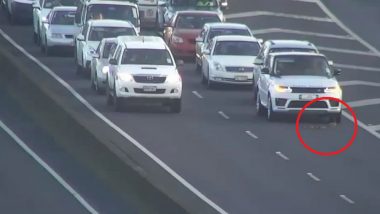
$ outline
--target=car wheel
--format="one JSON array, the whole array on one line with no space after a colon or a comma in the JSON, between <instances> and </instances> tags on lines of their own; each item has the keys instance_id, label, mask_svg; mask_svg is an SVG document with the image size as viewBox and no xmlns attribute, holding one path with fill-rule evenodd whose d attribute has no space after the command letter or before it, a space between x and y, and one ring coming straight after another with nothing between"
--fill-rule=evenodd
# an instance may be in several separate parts
<instances>
[{"instance_id":1,"label":"car wheel","mask_svg":"<svg viewBox=\"0 0 380 214\"><path fill-rule=\"evenodd\" d=\"M170 104L170 111L173 113L180 113L181 111L182 103L181 99L174 99L176 100L172 100Z\"/></svg>"},{"instance_id":2,"label":"car wheel","mask_svg":"<svg viewBox=\"0 0 380 214\"><path fill-rule=\"evenodd\" d=\"M209 70L207 73L207 88L210 89L214 88L215 87L215 83L211 80L210 79Z\"/></svg>"},{"instance_id":3,"label":"car wheel","mask_svg":"<svg viewBox=\"0 0 380 214\"><path fill-rule=\"evenodd\" d=\"M50 48L47 44L47 40L45 37L45 46L44 50L45 48L44 52L45 50L45 55L48 56L52 55L51 54L51 46Z\"/></svg>"},{"instance_id":4,"label":"car wheel","mask_svg":"<svg viewBox=\"0 0 380 214\"><path fill-rule=\"evenodd\" d=\"M36 39L36 43L37 45L41 45L41 35L39 27L37 30Z\"/></svg>"},{"instance_id":5,"label":"car wheel","mask_svg":"<svg viewBox=\"0 0 380 214\"><path fill-rule=\"evenodd\" d=\"M263 116L265 112L264 106L261 104L261 100L259 94L257 94L256 97L256 114L259 116Z\"/></svg>"},{"instance_id":6,"label":"car wheel","mask_svg":"<svg viewBox=\"0 0 380 214\"><path fill-rule=\"evenodd\" d=\"M207 79L204 74L202 70L201 73L202 71L201 78L201 83L204 85L208 84L207 83Z\"/></svg>"},{"instance_id":7,"label":"car wheel","mask_svg":"<svg viewBox=\"0 0 380 214\"><path fill-rule=\"evenodd\" d=\"M99 81L96 70L95 72L95 76L94 81L95 91L99 94L101 94L102 91L99 87Z\"/></svg>"},{"instance_id":8,"label":"car wheel","mask_svg":"<svg viewBox=\"0 0 380 214\"><path fill-rule=\"evenodd\" d=\"M106 102L108 106L111 106L113 103L113 97L112 99L110 88L108 84L109 84L108 81L108 80L107 78L106 85Z\"/></svg>"},{"instance_id":9,"label":"car wheel","mask_svg":"<svg viewBox=\"0 0 380 214\"><path fill-rule=\"evenodd\" d=\"M196 70L197 72L201 71L202 67L202 66L197 63L196 64Z\"/></svg>"},{"instance_id":10,"label":"car wheel","mask_svg":"<svg viewBox=\"0 0 380 214\"><path fill-rule=\"evenodd\" d=\"M76 74L78 75L82 75L83 71L82 67L77 63L76 66Z\"/></svg>"},{"instance_id":11,"label":"car wheel","mask_svg":"<svg viewBox=\"0 0 380 214\"><path fill-rule=\"evenodd\" d=\"M113 103L114 111L116 112L120 112L122 107L122 101L121 99L117 97L116 90L116 88L114 84L113 94L112 99L113 97Z\"/></svg>"},{"instance_id":12,"label":"car wheel","mask_svg":"<svg viewBox=\"0 0 380 214\"><path fill-rule=\"evenodd\" d=\"M38 37L36 32L33 32L33 40L36 45L38 42Z\"/></svg>"},{"instance_id":13,"label":"car wheel","mask_svg":"<svg viewBox=\"0 0 380 214\"><path fill-rule=\"evenodd\" d=\"M91 85L90 83L91 87L91 89L94 90L96 90L95 83L95 77L94 79L93 75L91 75L90 81Z\"/></svg>"},{"instance_id":14,"label":"car wheel","mask_svg":"<svg viewBox=\"0 0 380 214\"><path fill-rule=\"evenodd\" d=\"M277 115L276 114L273 110L271 97L269 94L268 98L267 113L267 120L269 121L273 121L275 120Z\"/></svg>"},{"instance_id":15,"label":"car wheel","mask_svg":"<svg viewBox=\"0 0 380 214\"><path fill-rule=\"evenodd\" d=\"M334 122L338 124L341 123L341 111L340 113L331 115L330 116L329 118L330 122Z\"/></svg>"}]
</instances>

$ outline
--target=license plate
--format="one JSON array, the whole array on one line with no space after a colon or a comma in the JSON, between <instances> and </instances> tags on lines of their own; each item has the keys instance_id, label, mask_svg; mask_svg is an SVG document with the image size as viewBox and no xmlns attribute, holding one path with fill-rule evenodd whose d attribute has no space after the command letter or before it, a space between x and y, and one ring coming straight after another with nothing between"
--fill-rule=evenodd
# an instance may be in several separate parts
<instances>
[{"instance_id":1,"label":"license plate","mask_svg":"<svg viewBox=\"0 0 380 214\"><path fill-rule=\"evenodd\" d=\"M246 76L235 76L235 80L238 81L244 81L248 80L248 77Z\"/></svg>"},{"instance_id":2,"label":"license plate","mask_svg":"<svg viewBox=\"0 0 380 214\"><path fill-rule=\"evenodd\" d=\"M308 94L302 94L300 95L299 96L299 100L312 100L319 97L318 95Z\"/></svg>"},{"instance_id":3,"label":"license plate","mask_svg":"<svg viewBox=\"0 0 380 214\"><path fill-rule=\"evenodd\" d=\"M154 92L158 89L154 86L144 86L143 89L144 92Z\"/></svg>"}]
</instances>

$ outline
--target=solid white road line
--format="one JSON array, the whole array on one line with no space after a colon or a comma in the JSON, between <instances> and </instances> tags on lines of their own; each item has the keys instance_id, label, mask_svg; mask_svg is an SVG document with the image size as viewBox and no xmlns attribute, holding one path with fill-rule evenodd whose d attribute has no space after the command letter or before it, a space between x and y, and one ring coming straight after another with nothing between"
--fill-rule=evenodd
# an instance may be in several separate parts
<instances>
[{"instance_id":1,"label":"solid white road line","mask_svg":"<svg viewBox=\"0 0 380 214\"><path fill-rule=\"evenodd\" d=\"M380 125L369 125L369 128L375 131L380 131Z\"/></svg>"},{"instance_id":2,"label":"solid white road line","mask_svg":"<svg viewBox=\"0 0 380 214\"><path fill-rule=\"evenodd\" d=\"M255 139L258 139L258 137L250 131L245 131L246 134L251 137Z\"/></svg>"},{"instance_id":3,"label":"solid white road line","mask_svg":"<svg viewBox=\"0 0 380 214\"><path fill-rule=\"evenodd\" d=\"M211 207L217 211L222 214L227 214L227 212L214 202L207 197L176 172L160 159L136 140L130 135L123 130L101 113L94 107L85 99L73 88L65 81L61 78L49 68L36 58L29 53L12 39L0 28L0 34L10 43L31 60L41 67L44 71L50 75L64 87L77 99L92 112L99 118L107 124L126 139L134 145L166 171L194 194L206 203Z\"/></svg>"},{"instance_id":4,"label":"solid white road line","mask_svg":"<svg viewBox=\"0 0 380 214\"><path fill-rule=\"evenodd\" d=\"M355 80L351 80L347 81L339 81L339 85L344 87L345 86L352 86L361 85L375 87L380 87L380 83L367 81Z\"/></svg>"},{"instance_id":5,"label":"solid white road line","mask_svg":"<svg viewBox=\"0 0 380 214\"><path fill-rule=\"evenodd\" d=\"M318 0L316 0L316 4L323 10L328 17L332 20L342 29L358 41L363 45L374 53L375 53L380 56L380 52L373 46L363 39L358 35L355 33L342 22L326 7L322 1Z\"/></svg>"},{"instance_id":6,"label":"solid white road line","mask_svg":"<svg viewBox=\"0 0 380 214\"><path fill-rule=\"evenodd\" d=\"M273 12L269 11L248 11L250 12L245 12L230 14L225 15L226 19L233 19L250 17L261 16L272 16L276 17L289 18L305 20L309 21L328 22L329 22L333 23L334 21L328 17L316 17L312 16L298 15L286 13Z\"/></svg>"},{"instance_id":7,"label":"solid white road line","mask_svg":"<svg viewBox=\"0 0 380 214\"><path fill-rule=\"evenodd\" d=\"M289 158L281 152L279 151L277 151L276 154L277 155L283 159L285 160L289 160Z\"/></svg>"},{"instance_id":8,"label":"solid white road line","mask_svg":"<svg viewBox=\"0 0 380 214\"><path fill-rule=\"evenodd\" d=\"M319 182L321 180L319 178L312 173L311 174L310 172L306 174L315 181Z\"/></svg>"},{"instance_id":9,"label":"solid white road line","mask_svg":"<svg viewBox=\"0 0 380 214\"><path fill-rule=\"evenodd\" d=\"M360 51L344 49L336 48L325 47L321 46L317 46L318 50L322 51L333 52L340 53L351 54L358 55L369 56L378 57L380 56L375 53L374 53L367 51Z\"/></svg>"},{"instance_id":10,"label":"solid white road line","mask_svg":"<svg viewBox=\"0 0 380 214\"><path fill-rule=\"evenodd\" d=\"M204 98L201 94L196 91L192 91L193 94L200 99L203 99Z\"/></svg>"},{"instance_id":11,"label":"solid white road line","mask_svg":"<svg viewBox=\"0 0 380 214\"><path fill-rule=\"evenodd\" d=\"M222 117L226 119L230 119L231 118L222 111L218 111L218 114L222 116Z\"/></svg>"},{"instance_id":12,"label":"solid white road line","mask_svg":"<svg viewBox=\"0 0 380 214\"><path fill-rule=\"evenodd\" d=\"M312 36L316 37L329 38L347 40L356 40L349 35L343 35L329 34L321 33L306 31L294 30L290 29L274 28L267 28L265 29L257 29L259 30L252 29L252 31L255 35L258 34L278 33L284 33L301 35Z\"/></svg>"},{"instance_id":13,"label":"solid white road line","mask_svg":"<svg viewBox=\"0 0 380 214\"><path fill-rule=\"evenodd\" d=\"M97 214L98 212L75 190L56 172L33 151L12 131L9 127L0 120L0 126L23 150L30 156L42 167L61 185L71 194L72 194L75 199L89 212L93 214Z\"/></svg>"},{"instance_id":14,"label":"solid white road line","mask_svg":"<svg viewBox=\"0 0 380 214\"><path fill-rule=\"evenodd\" d=\"M312 3L316 3L316 1L314 0L293 0L291 1L301 2Z\"/></svg>"},{"instance_id":15,"label":"solid white road line","mask_svg":"<svg viewBox=\"0 0 380 214\"><path fill-rule=\"evenodd\" d=\"M355 204L356 203L345 195L341 194L340 196L339 194L340 198L341 198L347 202L351 204Z\"/></svg>"},{"instance_id":16,"label":"solid white road line","mask_svg":"<svg viewBox=\"0 0 380 214\"><path fill-rule=\"evenodd\" d=\"M373 129L369 126L359 120L358 121L358 126L360 127L374 136L379 139L380 139L380 133ZM344 111L342 111L342 115L351 121L354 122L354 120L351 114Z\"/></svg>"},{"instance_id":17,"label":"solid white road line","mask_svg":"<svg viewBox=\"0 0 380 214\"><path fill-rule=\"evenodd\" d=\"M334 63L334 66L340 68L348 69L353 70L358 70L367 71L380 72L380 68L372 67L362 66L352 65L342 64Z\"/></svg>"},{"instance_id":18,"label":"solid white road line","mask_svg":"<svg viewBox=\"0 0 380 214\"><path fill-rule=\"evenodd\" d=\"M347 103L350 107L354 108L367 106L372 105L379 105L380 103L380 98L375 98L371 99L367 99L354 101L348 102Z\"/></svg>"}]
</instances>

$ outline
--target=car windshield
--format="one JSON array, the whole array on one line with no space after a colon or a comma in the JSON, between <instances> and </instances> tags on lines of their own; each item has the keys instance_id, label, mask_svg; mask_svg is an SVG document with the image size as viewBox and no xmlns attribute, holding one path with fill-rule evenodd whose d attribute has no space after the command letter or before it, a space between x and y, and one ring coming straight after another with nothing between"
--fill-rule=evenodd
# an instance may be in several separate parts
<instances>
[{"instance_id":1,"label":"car windshield","mask_svg":"<svg viewBox=\"0 0 380 214\"><path fill-rule=\"evenodd\" d=\"M249 30L247 29L214 29L210 31L209 36L209 40L210 40L217 36L226 35L238 35L247 36L251 36L251 34Z\"/></svg>"},{"instance_id":2,"label":"car windshield","mask_svg":"<svg viewBox=\"0 0 380 214\"><path fill-rule=\"evenodd\" d=\"M331 77L332 75L331 71L326 58L319 56L277 56L275 59L275 66L274 73L279 76L301 75L321 76Z\"/></svg>"},{"instance_id":3,"label":"car windshield","mask_svg":"<svg viewBox=\"0 0 380 214\"><path fill-rule=\"evenodd\" d=\"M221 22L218 16L216 15L208 15L198 14L200 15L192 14L181 14L177 19L176 26L177 28L184 29L201 29L204 25L205 23L214 22Z\"/></svg>"},{"instance_id":4,"label":"car windshield","mask_svg":"<svg viewBox=\"0 0 380 214\"><path fill-rule=\"evenodd\" d=\"M310 48L271 48L269 51L269 53L287 52L306 52L314 53L318 52L314 49Z\"/></svg>"},{"instance_id":5,"label":"car windshield","mask_svg":"<svg viewBox=\"0 0 380 214\"><path fill-rule=\"evenodd\" d=\"M240 41L220 41L215 44L214 52L213 55L226 55L245 56L257 56L260 49L260 46L258 42Z\"/></svg>"},{"instance_id":6,"label":"car windshield","mask_svg":"<svg viewBox=\"0 0 380 214\"><path fill-rule=\"evenodd\" d=\"M130 21L133 25L138 26L139 22L138 21L138 15L136 7L125 5L101 4L93 4L88 7L86 19L87 21L91 19L112 19L119 20Z\"/></svg>"},{"instance_id":7,"label":"car windshield","mask_svg":"<svg viewBox=\"0 0 380 214\"><path fill-rule=\"evenodd\" d=\"M115 38L119 36L125 36L130 35L132 36L137 34L133 28L123 27L92 27L89 33L88 40L91 41L100 41L104 38Z\"/></svg>"},{"instance_id":8,"label":"car windshield","mask_svg":"<svg viewBox=\"0 0 380 214\"><path fill-rule=\"evenodd\" d=\"M110 53L111 47L116 43L112 42L106 42L103 48L103 51L102 58L108 58Z\"/></svg>"},{"instance_id":9,"label":"car windshield","mask_svg":"<svg viewBox=\"0 0 380 214\"><path fill-rule=\"evenodd\" d=\"M43 8L47 8L49 9L59 6L75 6L77 2L77 0L45 0L43 7Z\"/></svg>"},{"instance_id":10,"label":"car windshield","mask_svg":"<svg viewBox=\"0 0 380 214\"><path fill-rule=\"evenodd\" d=\"M219 6L217 0L171 0L171 5L175 7L209 7L216 8Z\"/></svg>"},{"instance_id":11,"label":"car windshield","mask_svg":"<svg viewBox=\"0 0 380 214\"><path fill-rule=\"evenodd\" d=\"M167 50L155 49L126 49L124 52L122 59L121 64L128 64L149 65L173 65L173 61L171 56L169 52Z\"/></svg>"},{"instance_id":12,"label":"car windshield","mask_svg":"<svg viewBox=\"0 0 380 214\"><path fill-rule=\"evenodd\" d=\"M55 11L51 20L51 24L56 25L74 25L75 11Z\"/></svg>"}]
</instances>

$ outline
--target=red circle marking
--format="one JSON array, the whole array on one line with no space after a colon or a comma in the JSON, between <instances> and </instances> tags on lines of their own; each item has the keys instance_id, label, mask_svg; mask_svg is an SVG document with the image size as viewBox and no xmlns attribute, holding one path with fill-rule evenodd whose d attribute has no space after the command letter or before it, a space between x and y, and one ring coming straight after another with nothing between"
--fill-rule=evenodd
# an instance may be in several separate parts
<instances>
[{"instance_id":1,"label":"red circle marking","mask_svg":"<svg viewBox=\"0 0 380 214\"><path fill-rule=\"evenodd\" d=\"M346 150L352 145L356 137L358 129L358 123L356 115L352 108L345 102L342 100L337 98L331 97L320 97L310 101L306 104L303 107L299 112L297 117L296 126L296 132L299 139L302 145L311 152L318 155L323 156L330 156L337 155ZM308 107L315 102L320 101L322 100L332 100L338 102L342 104L348 109L352 116L354 120L354 130L353 134L347 144L343 147L335 151L327 152L319 151L315 149L314 149L307 144L305 142L303 139L299 130L299 123L302 115L306 109Z\"/></svg>"}]
</instances>

